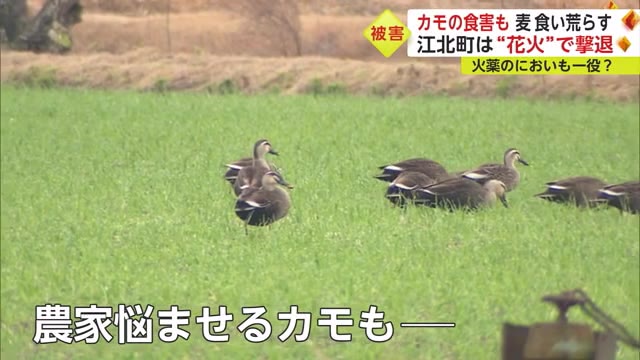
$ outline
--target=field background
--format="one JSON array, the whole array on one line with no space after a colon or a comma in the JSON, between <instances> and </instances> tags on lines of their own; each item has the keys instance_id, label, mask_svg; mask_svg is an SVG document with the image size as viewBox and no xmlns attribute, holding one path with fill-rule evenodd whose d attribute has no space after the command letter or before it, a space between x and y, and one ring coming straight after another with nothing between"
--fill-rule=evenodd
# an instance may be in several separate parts
<instances>
[{"instance_id":1,"label":"field background","mask_svg":"<svg viewBox=\"0 0 640 360\"><path fill-rule=\"evenodd\" d=\"M582 211L533 199L545 181L576 174L596 175L613 182L637 177L639 171L638 106L612 106L598 103L477 100L462 102L454 98L388 99L317 97L167 95L61 90L22 90L2 88L2 350L10 358L160 358L165 351L173 358L288 358L349 359L354 358L495 359L498 350L501 324L505 321L524 323L555 319L555 310L539 301L540 296L581 286L611 315L639 334L639 217L621 216L616 210ZM456 321L457 329L399 329L388 344L369 344L356 327L352 345L330 342L326 329L313 327L309 342L280 344L275 338L262 345L249 344L234 330L230 344L206 344L197 326L190 341L158 346L114 345L33 346L34 305L49 302L74 305L136 303L167 307L174 303L198 313L201 306L227 305L238 317L240 306L266 305L271 319L293 303L317 316L320 307L353 307L356 318L370 304L376 304L397 327L400 321ZM505 148L518 145L532 166L522 169L522 186L509 194L511 208L498 207L472 215L411 208L406 214L390 207L383 195L385 185L372 178L377 165L423 153L440 161L450 170L459 170L487 161L499 161ZM294 186L292 214L271 229L252 229L248 238L234 213L231 187L221 179L224 162L246 155L258 133L269 138L282 155L274 160ZM629 349L622 349L619 359L638 359ZM570 314L575 321L586 321L577 309ZM600 121L614 111L621 116L613 121ZM276 336L285 325L274 321Z\"/></svg>"},{"instance_id":2,"label":"field background","mask_svg":"<svg viewBox=\"0 0 640 360\"><path fill-rule=\"evenodd\" d=\"M383 9L390 8L401 20L406 21L406 10L412 8L603 8L605 0L457 0L447 1L425 0L377 0L373 1L299 0L299 35L303 58L284 57L292 52L293 43L288 32L272 24L256 23L250 12L238 11L229 0L171 0L170 15L167 25L167 0L84 0L83 22L73 28L74 47L72 53L65 56L37 55L1 51L1 81L40 83L118 89L116 88L191 90L217 92L221 87L244 93L315 93L327 87L350 93L366 95L410 95L429 94L502 97L532 96L548 98L566 98L585 97L615 101L638 102L640 79L636 76L478 76L459 74L459 60L445 59L415 59L406 57L406 46L402 46L390 59L386 59L363 38L362 32ZM618 0L619 8L640 8L640 0ZM42 0L28 1L32 14L40 8ZM237 2L248 4L250 0ZM261 0L257 4L270 2Z\"/></svg>"},{"instance_id":3,"label":"field background","mask_svg":"<svg viewBox=\"0 0 640 360\"><path fill-rule=\"evenodd\" d=\"M407 8L603 7L599 1L359 1L300 1L303 57L282 57L282 49L249 38L241 30L245 20L216 0L172 1L170 23L171 49L167 48L165 1L86 0L84 21L74 29L75 50L65 56L21 54L1 49L1 214L2 312L0 322L3 359L480 359L498 359L502 322L524 324L555 319L555 309L539 300L542 295L580 287L636 337L640 335L640 218L609 209L585 211L533 199L547 181L571 175L594 175L613 183L640 178L640 136L639 79L635 76L515 77L476 77L459 75L458 62L407 59L404 46L390 59L383 58L359 33L386 7L404 19ZM523 184L509 195L510 208L497 207L473 214L449 213L432 209L394 210L382 196L386 185L372 178L379 165L416 156L433 157L452 172L500 159L508 147L518 147L531 166L520 166ZM117 345L117 329L111 325L112 344L34 345L34 306L51 302L76 306L148 303L163 311L173 304L192 311L189 340L164 345L157 339L158 323L154 324L155 345ZM251 229L248 237L234 214L232 190L222 179L224 163L249 155L254 141L266 136L282 155L273 159L294 186L290 215L269 229ZM215 309L224 304L236 319L228 326L231 343L207 343L194 321L204 305ZM273 328L271 339L262 344L249 344L235 328L244 319L240 307L266 305ZM316 327L320 307L352 307L355 327L342 330L354 334L351 344L331 342L327 328ZM294 303L314 316L309 341L280 343L276 338L287 325L274 317ZM368 342L357 325L360 313L374 303L396 327L394 337L384 345ZM454 321L455 329L402 329L399 322ZM638 360L640 355L621 344L617 359ZM573 321L594 324L576 309L568 314ZM617 1L620 7L640 7L637 1Z\"/></svg>"}]
</instances>

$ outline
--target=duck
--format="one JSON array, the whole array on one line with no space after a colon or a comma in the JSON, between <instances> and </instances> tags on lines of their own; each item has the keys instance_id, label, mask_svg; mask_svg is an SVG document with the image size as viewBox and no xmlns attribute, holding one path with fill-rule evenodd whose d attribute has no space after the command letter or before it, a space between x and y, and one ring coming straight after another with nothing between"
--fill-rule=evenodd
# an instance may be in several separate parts
<instances>
[{"instance_id":1,"label":"duck","mask_svg":"<svg viewBox=\"0 0 640 360\"><path fill-rule=\"evenodd\" d=\"M260 139L254 145L253 156L251 165L242 167L238 172L233 185L233 189L236 196L239 196L244 189L251 187L259 188L262 184L260 182L264 174L270 171L274 171L264 158L267 153L278 156L280 154L275 150L267 139Z\"/></svg>"},{"instance_id":2,"label":"duck","mask_svg":"<svg viewBox=\"0 0 640 360\"><path fill-rule=\"evenodd\" d=\"M506 196L506 186L502 181L494 179L489 180L481 184L477 182L463 177L447 179L446 180L417 190L415 203L421 205L446 208L452 211L458 209L476 210L480 208L493 206L498 198L507 209L509 206Z\"/></svg>"},{"instance_id":3,"label":"duck","mask_svg":"<svg viewBox=\"0 0 640 360\"><path fill-rule=\"evenodd\" d=\"M291 206L291 201L289 193L283 187L290 189L294 187L286 182L282 176L278 173L273 171L268 171L263 175L261 180L262 186L258 188L253 187L245 189L236 200L235 205L235 213L245 224L245 233L248 233L247 225L256 226L267 226L285 217L288 213Z\"/></svg>"},{"instance_id":4,"label":"duck","mask_svg":"<svg viewBox=\"0 0 640 360\"><path fill-rule=\"evenodd\" d=\"M514 148L508 148L504 154L504 164L490 163L482 164L474 169L463 172L462 177L479 182L481 184L489 180L499 180L505 184L507 192L513 191L518 185L520 181L520 175L515 165L516 161L528 167L529 163L521 157L520 151Z\"/></svg>"},{"instance_id":5,"label":"duck","mask_svg":"<svg viewBox=\"0 0 640 360\"><path fill-rule=\"evenodd\" d=\"M255 143L254 148L254 157L246 157L224 165L228 169L224 175L224 179L232 185L234 184L237 177L238 173L242 168L247 167L253 165L255 154L255 149L258 144L261 146L265 146L265 142L269 141L265 139L260 139ZM271 147L265 154L268 153L277 156L280 154L276 150ZM276 171L277 169L272 165L268 164L271 170Z\"/></svg>"},{"instance_id":6,"label":"duck","mask_svg":"<svg viewBox=\"0 0 640 360\"><path fill-rule=\"evenodd\" d=\"M450 177L443 165L433 160L425 158L413 158L390 164L379 166L378 169L383 173L373 176L377 179L386 182L393 182L403 171L409 171L420 172L437 181L441 181Z\"/></svg>"},{"instance_id":7,"label":"duck","mask_svg":"<svg viewBox=\"0 0 640 360\"><path fill-rule=\"evenodd\" d=\"M233 185L237 177L238 172L244 167L251 166L253 162L253 158L249 157L250 158L243 158L224 165L228 168L224 175L224 179Z\"/></svg>"},{"instance_id":8,"label":"duck","mask_svg":"<svg viewBox=\"0 0 640 360\"><path fill-rule=\"evenodd\" d=\"M406 206L408 202L412 202L415 198L415 192L419 189L436 183L436 180L420 172L414 171L404 171L388 185L385 196L391 203L402 208Z\"/></svg>"},{"instance_id":9,"label":"duck","mask_svg":"<svg viewBox=\"0 0 640 360\"><path fill-rule=\"evenodd\" d=\"M593 207L597 206L598 190L608 185L606 182L598 178L589 176L574 176L545 183L547 188L544 192L534 195L535 197L558 203L569 203L582 208Z\"/></svg>"},{"instance_id":10,"label":"duck","mask_svg":"<svg viewBox=\"0 0 640 360\"><path fill-rule=\"evenodd\" d=\"M640 181L629 181L621 183L608 185L598 190L598 197L597 201L601 203L605 203L610 206L617 208L622 212L628 212L632 214L640 214Z\"/></svg>"}]
</instances>

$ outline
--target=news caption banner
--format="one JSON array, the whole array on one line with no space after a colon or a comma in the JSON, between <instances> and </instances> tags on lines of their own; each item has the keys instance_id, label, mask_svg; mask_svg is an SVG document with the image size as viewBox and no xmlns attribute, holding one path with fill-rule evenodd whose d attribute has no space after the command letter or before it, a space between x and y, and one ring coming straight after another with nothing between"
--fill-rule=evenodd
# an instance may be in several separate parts
<instances>
[{"instance_id":1,"label":"news caption banner","mask_svg":"<svg viewBox=\"0 0 640 360\"><path fill-rule=\"evenodd\" d=\"M564 74L583 75L640 75L640 9L619 9L611 0L605 9L412 9L408 11L406 27L391 11L386 10L368 27L364 30L363 35L386 57L391 56L403 43L407 41L407 56L416 58L433 57L461 57L461 74L508 75Z\"/></svg>"},{"instance_id":2,"label":"news caption banner","mask_svg":"<svg viewBox=\"0 0 640 360\"><path fill-rule=\"evenodd\" d=\"M192 334L184 328L192 324L192 315L196 324L200 326L200 334L207 342L229 343L233 331L241 333L243 338L250 343L262 343L277 335L277 339L283 343L291 339L298 343L307 341L310 336L313 313L301 311L297 305L290 305L288 311L277 312L277 318L282 326L275 326L267 319L263 317L269 310L264 306L245 306L240 309L241 315L230 312L226 305L221 305L215 310L207 306L201 308L198 315L187 309L181 309L176 305L172 305L167 309L158 309L154 314L155 306L148 304L143 308L141 304L131 305L118 304L117 311L113 307L96 305L72 307L64 304L43 304L35 307L35 331L32 340L35 344L50 344L57 343L68 344L77 343L96 344L102 340L108 343L113 341L115 332L109 328L117 327L117 344L150 344L154 342L154 325L158 326L157 337L161 342L170 343L189 340ZM335 342L352 342L352 334L343 329L355 326L351 308L319 308L319 317L315 320L318 327L328 328L328 337ZM366 311L361 311L357 327L363 330L368 340L375 343L383 343L391 340L394 334L394 326L392 321L384 321L385 313L378 310L378 305L370 305ZM401 322L400 328L455 328L457 323L449 322ZM241 321L235 328L228 325L239 317Z\"/></svg>"}]
</instances>

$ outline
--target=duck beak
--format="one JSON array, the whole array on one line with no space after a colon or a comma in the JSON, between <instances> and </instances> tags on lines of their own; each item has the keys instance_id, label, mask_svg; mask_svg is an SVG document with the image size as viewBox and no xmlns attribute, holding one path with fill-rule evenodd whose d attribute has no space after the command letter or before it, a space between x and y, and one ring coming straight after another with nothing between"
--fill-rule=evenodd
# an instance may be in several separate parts
<instances>
[{"instance_id":1,"label":"duck beak","mask_svg":"<svg viewBox=\"0 0 640 360\"><path fill-rule=\"evenodd\" d=\"M279 184L288 188L289 189L293 189L294 187L294 186L286 182L284 179L280 178L278 182Z\"/></svg>"},{"instance_id":2,"label":"duck beak","mask_svg":"<svg viewBox=\"0 0 640 360\"><path fill-rule=\"evenodd\" d=\"M527 166L529 166L529 163L523 159L521 158L519 158L518 161L524 165Z\"/></svg>"},{"instance_id":3,"label":"duck beak","mask_svg":"<svg viewBox=\"0 0 640 360\"><path fill-rule=\"evenodd\" d=\"M502 196L500 197L500 201L501 201L505 208L509 208L509 205L507 201L506 196Z\"/></svg>"},{"instance_id":4,"label":"duck beak","mask_svg":"<svg viewBox=\"0 0 640 360\"><path fill-rule=\"evenodd\" d=\"M279 154L275 149L271 148L268 152L268 153L273 155L278 156Z\"/></svg>"}]
</instances>

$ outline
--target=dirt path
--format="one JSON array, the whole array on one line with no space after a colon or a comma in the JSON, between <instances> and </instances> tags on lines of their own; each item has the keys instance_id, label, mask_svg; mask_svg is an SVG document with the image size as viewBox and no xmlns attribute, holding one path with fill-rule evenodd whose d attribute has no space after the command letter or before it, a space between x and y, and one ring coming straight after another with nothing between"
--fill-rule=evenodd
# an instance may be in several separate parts
<instances>
[{"instance_id":1,"label":"dirt path","mask_svg":"<svg viewBox=\"0 0 640 360\"><path fill-rule=\"evenodd\" d=\"M218 92L240 92L250 94L265 92L277 92L285 94L343 92L364 95L409 95L442 94L476 97L493 96L557 98L587 96L595 99L639 102L640 80L638 76L472 76L459 74L459 65L424 61L410 63L398 62L372 62L315 57L285 58L231 57L186 53L168 56L154 49L142 49L121 54L98 53L76 54L64 56L44 55L3 51L1 55L1 81L11 81L113 89L130 88L141 90L188 90Z\"/></svg>"}]
</instances>

